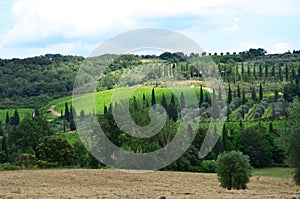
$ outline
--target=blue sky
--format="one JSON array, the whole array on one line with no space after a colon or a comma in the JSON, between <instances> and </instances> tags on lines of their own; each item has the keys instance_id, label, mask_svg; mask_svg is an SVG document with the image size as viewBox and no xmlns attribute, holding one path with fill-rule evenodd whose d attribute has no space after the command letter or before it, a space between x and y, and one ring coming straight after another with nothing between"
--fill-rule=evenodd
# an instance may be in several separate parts
<instances>
[{"instance_id":1,"label":"blue sky","mask_svg":"<svg viewBox=\"0 0 300 199\"><path fill-rule=\"evenodd\" d=\"M289 50L300 49L300 39L299 35L300 25L300 4L298 0L262 0L191 0L187 1L177 0L153 0L149 1L133 0L120 1L116 0L103 1L95 0L76 1L66 0L0 0L0 58L28 57L50 53L55 53L87 56L100 44L110 38L123 32L141 28L161 28L176 31L185 35L195 41L207 52L237 52L249 49L262 47L270 53L282 53Z\"/></svg>"}]
</instances>

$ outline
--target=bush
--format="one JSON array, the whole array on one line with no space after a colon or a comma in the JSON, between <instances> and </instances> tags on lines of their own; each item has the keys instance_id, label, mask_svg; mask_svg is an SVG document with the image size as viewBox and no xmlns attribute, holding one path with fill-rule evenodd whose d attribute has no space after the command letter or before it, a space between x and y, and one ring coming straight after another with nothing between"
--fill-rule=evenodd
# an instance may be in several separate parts
<instances>
[{"instance_id":1,"label":"bush","mask_svg":"<svg viewBox=\"0 0 300 199\"><path fill-rule=\"evenodd\" d=\"M247 188L246 184L249 182L251 173L251 167L249 161L249 157L237 151L231 151L229 152L225 152L219 155L216 162L218 178L221 183L220 187L227 188L228 190L235 189L245 189Z\"/></svg>"},{"instance_id":2,"label":"bush","mask_svg":"<svg viewBox=\"0 0 300 199\"><path fill-rule=\"evenodd\" d=\"M208 173L215 173L216 171L216 162L213 160L204 160L201 164L200 166L201 170L201 172Z\"/></svg>"},{"instance_id":3,"label":"bush","mask_svg":"<svg viewBox=\"0 0 300 199\"><path fill-rule=\"evenodd\" d=\"M36 156L28 153L23 154L19 155L19 156L16 163L17 165L23 168L33 168L36 164L37 159Z\"/></svg>"},{"instance_id":4,"label":"bush","mask_svg":"<svg viewBox=\"0 0 300 199\"><path fill-rule=\"evenodd\" d=\"M51 162L40 160L39 159L36 163L39 168L54 168L59 166L60 165L56 162Z\"/></svg>"},{"instance_id":5,"label":"bush","mask_svg":"<svg viewBox=\"0 0 300 199\"><path fill-rule=\"evenodd\" d=\"M18 170L21 169L17 166L13 165L9 163L2 163L4 164L0 164L0 170Z\"/></svg>"}]
</instances>

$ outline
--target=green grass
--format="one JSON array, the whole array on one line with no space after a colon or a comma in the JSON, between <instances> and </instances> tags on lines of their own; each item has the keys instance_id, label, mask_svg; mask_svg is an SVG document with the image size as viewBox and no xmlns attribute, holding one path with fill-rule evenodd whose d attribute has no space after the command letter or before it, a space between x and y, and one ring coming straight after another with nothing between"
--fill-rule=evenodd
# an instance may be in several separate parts
<instances>
[{"instance_id":1,"label":"green grass","mask_svg":"<svg viewBox=\"0 0 300 199\"><path fill-rule=\"evenodd\" d=\"M85 110L85 113L89 114L90 113L103 113L104 105L108 106L110 105L113 93L117 91L119 96L123 96L129 92L128 88L123 88L117 89L93 93L80 96L76 97L74 100L76 106L75 107L78 114L81 110ZM66 97L57 99L50 102L49 105L55 105L55 110L59 112L62 110L64 113L65 105L66 101L70 107L72 100L72 96ZM133 93L131 97L136 96L137 100L140 102L144 93L147 99L150 104L151 102L151 94L152 88L148 87L149 88L137 88ZM158 104L161 100L163 92L166 97L168 103L170 102L172 91L170 88L155 88L156 101ZM182 88L174 88L175 93L178 93L179 97L182 91L183 92L190 94L194 92L197 97L199 96L200 89L196 87L192 89L190 88ZM92 110L90 105L93 103L93 98L95 105L95 110ZM185 98L186 105L193 100L191 99ZM204 94L208 91L203 90ZM176 100L177 104L179 102Z\"/></svg>"},{"instance_id":2,"label":"green grass","mask_svg":"<svg viewBox=\"0 0 300 199\"><path fill-rule=\"evenodd\" d=\"M80 141L79 135L75 132L73 133L66 133L60 132L62 133L59 133L56 135L62 138L64 138L72 145L73 145L78 141Z\"/></svg>"},{"instance_id":3,"label":"green grass","mask_svg":"<svg viewBox=\"0 0 300 199\"><path fill-rule=\"evenodd\" d=\"M6 112L8 111L10 117L12 117L14 113L15 109L1 109L0 112L0 119L4 125L6 117ZM19 108L21 109L17 109L20 116L20 120L22 120L26 115L27 114L32 115L32 114L34 111L34 109L28 108Z\"/></svg>"},{"instance_id":4,"label":"green grass","mask_svg":"<svg viewBox=\"0 0 300 199\"><path fill-rule=\"evenodd\" d=\"M292 178L293 173L293 169L291 168L273 167L271 168L265 168L257 169L253 169L252 174L254 176L263 176L267 177L284 178Z\"/></svg>"}]
</instances>

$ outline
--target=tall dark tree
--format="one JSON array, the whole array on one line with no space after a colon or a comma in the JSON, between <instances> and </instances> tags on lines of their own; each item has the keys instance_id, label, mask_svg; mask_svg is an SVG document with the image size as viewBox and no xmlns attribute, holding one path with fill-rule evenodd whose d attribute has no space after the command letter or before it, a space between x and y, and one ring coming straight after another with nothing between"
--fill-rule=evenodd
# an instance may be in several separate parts
<instances>
[{"instance_id":1,"label":"tall dark tree","mask_svg":"<svg viewBox=\"0 0 300 199\"><path fill-rule=\"evenodd\" d=\"M228 97L227 101L229 105L231 103L232 99L232 93L231 88L229 83Z\"/></svg>"},{"instance_id":2,"label":"tall dark tree","mask_svg":"<svg viewBox=\"0 0 300 199\"><path fill-rule=\"evenodd\" d=\"M10 118L10 124L13 125L17 126L20 122L20 117L18 111L19 110L15 110L13 117Z\"/></svg>"},{"instance_id":3,"label":"tall dark tree","mask_svg":"<svg viewBox=\"0 0 300 199\"><path fill-rule=\"evenodd\" d=\"M36 106L34 113L35 118L36 117L40 117L40 113L38 108Z\"/></svg>"},{"instance_id":4,"label":"tall dark tree","mask_svg":"<svg viewBox=\"0 0 300 199\"><path fill-rule=\"evenodd\" d=\"M68 104L69 103L65 102L65 113L64 117L65 115L65 120L70 121L70 114L68 106Z\"/></svg>"},{"instance_id":5,"label":"tall dark tree","mask_svg":"<svg viewBox=\"0 0 300 199\"><path fill-rule=\"evenodd\" d=\"M162 96L161 106L164 107L165 111L166 110L167 112L168 108L167 102L164 92Z\"/></svg>"},{"instance_id":6,"label":"tall dark tree","mask_svg":"<svg viewBox=\"0 0 300 199\"><path fill-rule=\"evenodd\" d=\"M265 78L269 77L268 76L268 65L269 64L265 63Z\"/></svg>"},{"instance_id":7,"label":"tall dark tree","mask_svg":"<svg viewBox=\"0 0 300 199\"><path fill-rule=\"evenodd\" d=\"M180 104L181 110L185 108L185 98L183 92L181 92L180 100Z\"/></svg>"},{"instance_id":8,"label":"tall dark tree","mask_svg":"<svg viewBox=\"0 0 300 199\"><path fill-rule=\"evenodd\" d=\"M251 97L253 101L256 101L257 99L256 95L256 91L254 87L252 87L251 90Z\"/></svg>"},{"instance_id":9,"label":"tall dark tree","mask_svg":"<svg viewBox=\"0 0 300 199\"><path fill-rule=\"evenodd\" d=\"M216 100L212 99L211 101L212 105L210 106L212 106L211 111L211 115L213 119L218 119L220 116L220 109Z\"/></svg>"},{"instance_id":10,"label":"tall dark tree","mask_svg":"<svg viewBox=\"0 0 300 199\"><path fill-rule=\"evenodd\" d=\"M219 100L221 101L222 99L222 94L221 87L219 86L218 99Z\"/></svg>"},{"instance_id":11,"label":"tall dark tree","mask_svg":"<svg viewBox=\"0 0 300 199\"><path fill-rule=\"evenodd\" d=\"M74 119L76 116L76 112L75 108L71 105L70 110L70 130L72 131L76 130L76 127Z\"/></svg>"},{"instance_id":12,"label":"tall dark tree","mask_svg":"<svg viewBox=\"0 0 300 199\"><path fill-rule=\"evenodd\" d=\"M1 119L0 122L0 136L3 136L4 135L3 131L3 127Z\"/></svg>"},{"instance_id":13,"label":"tall dark tree","mask_svg":"<svg viewBox=\"0 0 300 199\"><path fill-rule=\"evenodd\" d=\"M155 92L153 87L152 92L151 105L154 106L155 106L156 103Z\"/></svg>"},{"instance_id":14,"label":"tall dark tree","mask_svg":"<svg viewBox=\"0 0 300 199\"><path fill-rule=\"evenodd\" d=\"M262 100L263 98L263 91L262 84L260 82L259 93L259 99Z\"/></svg>"},{"instance_id":15,"label":"tall dark tree","mask_svg":"<svg viewBox=\"0 0 300 199\"><path fill-rule=\"evenodd\" d=\"M285 78L287 82L289 79L288 66L286 63L285 68Z\"/></svg>"},{"instance_id":16,"label":"tall dark tree","mask_svg":"<svg viewBox=\"0 0 300 199\"><path fill-rule=\"evenodd\" d=\"M241 99L241 93L239 85L237 87L237 97Z\"/></svg>"},{"instance_id":17,"label":"tall dark tree","mask_svg":"<svg viewBox=\"0 0 300 199\"><path fill-rule=\"evenodd\" d=\"M245 90L243 88L242 93L242 104L244 105L246 102Z\"/></svg>"},{"instance_id":18,"label":"tall dark tree","mask_svg":"<svg viewBox=\"0 0 300 199\"><path fill-rule=\"evenodd\" d=\"M223 147L224 151L227 151L227 147L228 135L228 131L225 125L225 124L224 122L222 134L222 139Z\"/></svg>"},{"instance_id":19,"label":"tall dark tree","mask_svg":"<svg viewBox=\"0 0 300 199\"><path fill-rule=\"evenodd\" d=\"M200 94L199 107L201 106L204 101L204 98L202 85L201 84L200 90Z\"/></svg>"},{"instance_id":20,"label":"tall dark tree","mask_svg":"<svg viewBox=\"0 0 300 199\"><path fill-rule=\"evenodd\" d=\"M5 119L7 125L8 123L9 125L10 121L9 114L7 110L6 115L6 121Z\"/></svg>"},{"instance_id":21,"label":"tall dark tree","mask_svg":"<svg viewBox=\"0 0 300 199\"><path fill-rule=\"evenodd\" d=\"M172 94L170 103L168 107L168 114L170 118L171 119L175 122L176 122L178 117L178 113L177 108L175 104L175 98L173 94Z\"/></svg>"}]
</instances>

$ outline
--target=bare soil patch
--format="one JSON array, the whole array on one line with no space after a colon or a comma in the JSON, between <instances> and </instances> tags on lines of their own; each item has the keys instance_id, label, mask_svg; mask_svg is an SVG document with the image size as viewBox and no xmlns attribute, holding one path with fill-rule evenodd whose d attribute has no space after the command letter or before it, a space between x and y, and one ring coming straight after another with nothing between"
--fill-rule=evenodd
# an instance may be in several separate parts
<instances>
[{"instance_id":1,"label":"bare soil patch","mask_svg":"<svg viewBox=\"0 0 300 199\"><path fill-rule=\"evenodd\" d=\"M197 199L202 198L300 198L300 187L295 185L291 179L286 179L266 177L252 177L247 190L227 190L220 188L216 174L207 174L174 172L160 172L132 173L113 170L98 170L76 169L68 170L32 170L10 171L4 171L0 172L0 199L31 198L60 198L62 199L85 198L152 198L157 199L164 195L168 199L189 198L193 198Z\"/></svg>"}]
</instances>

